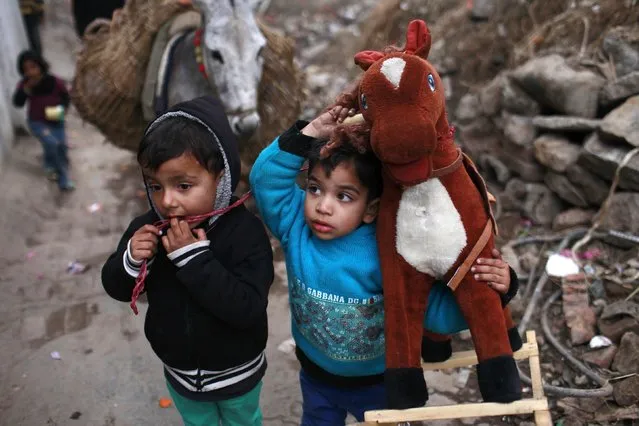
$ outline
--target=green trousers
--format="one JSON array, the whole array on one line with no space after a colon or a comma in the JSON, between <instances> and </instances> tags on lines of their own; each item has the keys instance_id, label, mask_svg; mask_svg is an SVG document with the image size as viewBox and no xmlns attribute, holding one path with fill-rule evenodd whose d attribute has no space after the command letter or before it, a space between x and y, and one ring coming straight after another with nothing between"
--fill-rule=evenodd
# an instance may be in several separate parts
<instances>
[{"instance_id":1,"label":"green trousers","mask_svg":"<svg viewBox=\"0 0 639 426\"><path fill-rule=\"evenodd\" d=\"M252 390L241 396L227 400L212 402L190 400L181 395L167 382L167 386L176 407L183 419L185 426L262 426L262 416L259 404L259 400L262 384L261 380Z\"/></svg>"}]
</instances>

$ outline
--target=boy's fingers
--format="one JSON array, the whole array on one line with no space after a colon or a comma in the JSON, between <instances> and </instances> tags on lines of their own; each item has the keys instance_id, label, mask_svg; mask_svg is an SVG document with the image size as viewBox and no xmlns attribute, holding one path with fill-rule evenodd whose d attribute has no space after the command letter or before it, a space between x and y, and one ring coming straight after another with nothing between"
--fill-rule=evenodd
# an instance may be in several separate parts
<instances>
[{"instance_id":1,"label":"boy's fingers","mask_svg":"<svg viewBox=\"0 0 639 426\"><path fill-rule=\"evenodd\" d=\"M339 113L338 122L343 122L348 116L349 110L345 108L343 108Z\"/></svg>"},{"instance_id":2,"label":"boy's fingers","mask_svg":"<svg viewBox=\"0 0 639 426\"><path fill-rule=\"evenodd\" d=\"M142 250L150 250L154 248L154 244L150 242L145 241L138 244L137 244L135 249L139 251Z\"/></svg>"},{"instance_id":3,"label":"boy's fingers","mask_svg":"<svg viewBox=\"0 0 639 426\"><path fill-rule=\"evenodd\" d=\"M471 268L471 271L477 273L482 273L486 274L487 273L502 276L506 276L506 272L503 268L485 265L476 265Z\"/></svg>"},{"instance_id":4,"label":"boy's fingers","mask_svg":"<svg viewBox=\"0 0 639 426\"><path fill-rule=\"evenodd\" d=\"M146 259L149 259L153 257L155 253L151 250L145 250L141 253L143 253L143 257Z\"/></svg>"},{"instance_id":5,"label":"boy's fingers","mask_svg":"<svg viewBox=\"0 0 639 426\"><path fill-rule=\"evenodd\" d=\"M175 229L172 227L167 229L166 236L162 238L165 239L163 238L167 238L167 241L171 241L175 239L176 238Z\"/></svg>"},{"instance_id":6,"label":"boy's fingers","mask_svg":"<svg viewBox=\"0 0 639 426\"><path fill-rule=\"evenodd\" d=\"M155 234L147 233L143 233L145 234L141 234L133 241L137 243L146 242L148 242L157 243L158 239L158 238Z\"/></svg>"},{"instance_id":7,"label":"boy's fingers","mask_svg":"<svg viewBox=\"0 0 639 426\"><path fill-rule=\"evenodd\" d=\"M494 248L493 247L492 253L493 257L497 258L501 258L501 253L498 249Z\"/></svg>"},{"instance_id":8,"label":"boy's fingers","mask_svg":"<svg viewBox=\"0 0 639 426\"><path fill-rule=\"evenodd\" d=\"M157 239L158 235L155 234L151 232L145 232L138 235L138 240L141 241L152 241Z\"/></svg>"},{"instance_id":9,"label":"boy's fingers","mask_svg":"<svg viewBox=\"0 0 639 426\"><path fill-rule=\"evenodd\" d=\"M497 282L501 279L498 275L489 273L479 273L474 275L475 280L479 281L492 282Z\"/></svg>"},{"instance_id":10,"label":"boy's fingers","mask_svg":"<svg viewBox=\"0 0 639 426\"><path fill-rule=\"evenodd\" d=\"M146 256L153 253L153 252L152 248L148 247L138 247L140 248L133 249L131 254L134 259L139 259L146 258Z\"/></svg>"},{"instance_id":11,"label":"boy's fingers","mask_svg":"<svg viewBox=\"0 0 639 426\"><path fill-rule=\"evenodd\" d=\"M334 106L329 112L333 121L337 121L339 118L342 108L341 106L337 105L338 106Z\"/></svg>"},{"instance_id":12,"label":"boy's fingers","mask_svg":"<svg viewBox=\"0 0 639 426\"><path fill-rule=\"evenodd\" d=\"M142 228L138 229L134 236L151 235L160 235L160 230L154 226L152 225L144 225Z\"/></svg>"},{"instance_id":13,"label":"boy's fingers","mask_svg":"<svg viewBox=\"0 0 639 426\"><path fill-rule=\"evenodd\" d=\"M501 268L507 269L507 265L503 260L499 259L483 258L479 258L476 263L478 264L474 266L477 266L484 265Z\"/></svg>"},{"instance_id":14,"label":"boy's fingers","mask_svg":"<svg viewBox=\"0 0 639 426\"><path fill-rule=\"evenodd\" d=\"M147 224L148 225L144 225L140 230L143 230L155 235L159 235L160 233L159 229L153 225Z\"/></svg>"},{"instance_id":15,"label":"boy's fingers","mask_svg":"<svg viewBox=\"0 0 639 426\"><path fill-rule=\"evenodd\" d=\"M168 236L163 236L162 239L162 243L164 247L168 254L169 253L171 252L170 247Z\"/></svg>"},{"instance_id":16,"label":"boy's fingers","mask_svg":"<svg viewBox=\"0 0 639 426\"><path fill-rule=\"evenodd\" d=\"M196 234L198 241L203 241L207 240L206 233L204 229L199 228L194 230Z\"/></svg>"},{"instance_id":17,"label":"boy's fingers","mask_svg":"<svg viewBox=\"0 0 639 426\"><path fill-rule=\"evenodd\" d=\"M183 235L187 235L190 233L191 233L190 227L187 221L183 220L184 221L180 221L179 224L180 230Z\"/></svg>"},{"instance_id":18,"label":"boy's fingers","mask_svg":"<svg viewBox=\"0 0 639 426\"><path fill-rule=\"evenodd\" d=\"M474 272L479 275L493 277L485 280L488 281L496 282L498 283L505 284L509 282L509 275L505 274L502 269L494 268L483 269L478 269Z\"/></svg>"},{"instance_id":19,"label":"boy's fingers","mask_svg":"<svg viewBox=\"0 0 639 426\"><path fill-rule=\"evenodd\" d=\"M157 250L157 242L150 242L148 247L149 247L149 249L153 251Z\"/></svg>"},{"instance_id":20,"label":"boy's fingers","mask_svg":"<svg viewBox=\"0 0 639 426\"><path fill-rule=\"evenodd\" d=\"M491 288L500 293L505 294L507 291L507 286L505 285L492 282L490 282L488 283Z\"/></svg>"}]
</instances>

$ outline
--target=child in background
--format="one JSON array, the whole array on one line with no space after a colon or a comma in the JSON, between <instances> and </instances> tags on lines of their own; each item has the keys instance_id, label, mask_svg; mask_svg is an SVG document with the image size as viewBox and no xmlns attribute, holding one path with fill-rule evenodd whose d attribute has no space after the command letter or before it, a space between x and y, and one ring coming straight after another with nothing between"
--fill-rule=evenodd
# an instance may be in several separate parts
<instances>
[{"instance_id":1,"label":"child in background","mask_svg":"<svg viewBox=\"0 0 639 426\"><path fill-rule=\"evenodd\" d=\"M13 102L16 107L22 107L28 101L28 125L34 136L41 142L44 153L44 167L50 179L57 181L60 191L70 191L75 188L68 176L69 159L65 131L64 112L69 106L69 94L63 81L49 73L49 67L46 61L38 54L32 51L24 51L18 57L18 69L23 78L18 84L13 97Z\"/></svg>"}]
</instances>

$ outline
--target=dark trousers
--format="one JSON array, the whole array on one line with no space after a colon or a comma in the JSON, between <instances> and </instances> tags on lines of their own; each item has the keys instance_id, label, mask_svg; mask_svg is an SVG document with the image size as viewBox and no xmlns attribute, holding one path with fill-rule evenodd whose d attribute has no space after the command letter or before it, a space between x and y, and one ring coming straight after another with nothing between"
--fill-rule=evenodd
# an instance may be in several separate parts
<instances>
[{"instance_id":1,"label":"dark trousers","mask_svg":"<svg viewBox=\"0 0 639 426\"><path fill-rule=\"evenodd\" d=\"M42 19L42 15L38 14L32 14L28 15L23 15L24 21L31 50L32 50L41 55L42 55L41 39L40 34L40 29L39 27Z\"/></svg>"},{"instance_id":2,"label":"dark trousers","mask_svg":"<svg viewBox=\"0 0 639 426\"><path fill-rule=\"evenodd\" d=\"M300 380L303 402L302 426L344 426L346 417L349 412L361 423L364 419L364 412L371 410L386 409L386 395L385 388L383 383L351 389L337 387L322 383L312 378L301 369Z\"/></svg>"}]
</instances>

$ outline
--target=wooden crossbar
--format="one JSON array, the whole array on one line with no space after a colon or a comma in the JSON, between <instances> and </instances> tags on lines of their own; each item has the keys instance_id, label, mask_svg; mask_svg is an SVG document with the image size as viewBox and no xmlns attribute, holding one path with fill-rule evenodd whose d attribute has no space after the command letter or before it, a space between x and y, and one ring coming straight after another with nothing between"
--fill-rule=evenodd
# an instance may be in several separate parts
<instances>
[{"instance_id":1,"label":"wooden crossbar","mask_svg":"<svg viewBox=\"0 0 639 426\"><path fill-rule=\"evenodd\" d=\"M425 371L448 369L470 366L478 364L477 356L474 350L464 351L453 353L451 357L446 361L434 363L422 363L422 366ZM521 349L513 353L514 359L519 360L527 359L534 355L538 355L538 348L536 344L527 342L523 344Z\"/></svg>"},{"instance_id":2,"label":"wooden crossbar","mask_svg":"<svg viewBox=\"0 0 639 426\"><path fill-rule=\"evenodd\" d=\"M467 418L478 417L511 415L528 414L538 410L548 410L548 405L547 400L539 400L530 398L521 400L506 404L494 403L476 403L442 406L434 406L415 408L403 410L392 410L370 411L366 412L365 417L366 422L382 423L395 423L411 421L418 421Z\"/></svg>"},{"instance_id":3,"label":"wooden crossbar","mask_svg":"<svg viewBox=\"0 0 639 426\"><path fill-rule=\"evenodd\" d=\"M474 403L443 406L432 406L415 408L403 410L387 410L369 411L365 413L365 422L358 424L368 426L384 424L395 424L403 422L469 418L474 417L486 417L510 415L534 414L536 426L552 426L552 421L547 400L544 396L539 357L539 352L534 331L526 331L526 341L520 350L512 354L516 360L528 359L530 364L533 397L505 404L497 403ZM455 352L447 361L436 363L423 363L424 370L434 370L456 368L474 365L478 363L477 357L474 351Z\"/></svg>"}]
</instances>

